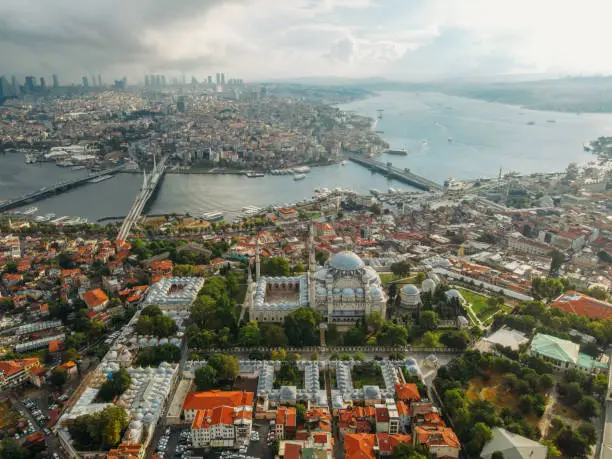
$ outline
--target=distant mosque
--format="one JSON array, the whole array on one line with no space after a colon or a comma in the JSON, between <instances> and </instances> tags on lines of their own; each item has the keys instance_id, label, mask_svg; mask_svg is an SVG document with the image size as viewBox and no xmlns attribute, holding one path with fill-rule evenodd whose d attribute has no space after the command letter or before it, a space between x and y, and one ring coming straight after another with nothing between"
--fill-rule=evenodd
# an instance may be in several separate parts
<instances>
[{"instance_id":1,"label":"distant mosque","mask_svg":"<svg viewBox=\"0 0 612 459\"><path fill-rule=\"evenodd\" d=\"M356 322L373 312L379 312L385 319L386 311L387 297L378 274L372 267L366 266L363 260L352 251L343 251L335 254L320 268L315 265L314 235L311 227L309 246L309 269L306 275L287 277L270 277L260 276L259 242L257 244L255 260L256 264L256 279L251 292L250 319L260 322L283 322L286 315L301 307L311 307L321 314L328 323L351 326Z\"/></svg>"}]
</instances>

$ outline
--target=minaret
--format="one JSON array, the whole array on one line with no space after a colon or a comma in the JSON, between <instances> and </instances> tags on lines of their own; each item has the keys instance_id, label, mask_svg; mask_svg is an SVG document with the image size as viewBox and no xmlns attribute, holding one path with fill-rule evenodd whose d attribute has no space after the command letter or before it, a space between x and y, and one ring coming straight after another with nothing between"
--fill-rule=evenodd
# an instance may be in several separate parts
<instances>
[{"instance_id":1,"label":"minaret","mask_svg":"<svg viewBox=\"0 0 612 459\"><path fill-rule=\"evenodd\" d=\"M315 278L316 260L315 253L314 230L314 222L311 222L310 229L308 249L309 251L309 258L308 281L308 303L311 308L316 308L315 285Z\"/></svg>"},{"instance_id":2,"label":"minaret","mask_svg":"<svg viewBox=\"0 0 612 459\"><path fill-rule=\"evenodd\" d=\"M256 261L256 282L259 282L260 276L260 248L259 235L257 235L256 244L255 263Z\"/></svg>"}]
</instances>

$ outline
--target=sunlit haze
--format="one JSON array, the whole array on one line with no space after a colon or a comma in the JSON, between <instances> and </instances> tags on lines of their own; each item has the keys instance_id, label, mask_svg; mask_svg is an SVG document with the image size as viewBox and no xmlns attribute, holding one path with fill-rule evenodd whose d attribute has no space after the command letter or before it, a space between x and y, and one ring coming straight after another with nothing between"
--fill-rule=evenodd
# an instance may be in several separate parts
<instances>
[{"instance_id":1,"label":"sunlit haze","mask_svg":"<svg viewBox=\"0 0 612 459\"><path fill-rule=\"evenodd\" d=\"M249 79L263 79L305 77L381 77L406 80L427 79L496 77L521 74L542 74L550 76L607 74L612 72L612 62L605 58L607 45L612 41L612 30L608 24L612 3L602 0L583 2L544 0L251 0L170 1L166 0L110 0L102 2L90 0L25 1L0 3L0 60L4 71L17 75L59 73L64 81L78 81L83 74L100 73L113 77L127 76L134 81L140 81L145 73L160 73L201 77L216 71Z\"/></svg>"}]
</instances>

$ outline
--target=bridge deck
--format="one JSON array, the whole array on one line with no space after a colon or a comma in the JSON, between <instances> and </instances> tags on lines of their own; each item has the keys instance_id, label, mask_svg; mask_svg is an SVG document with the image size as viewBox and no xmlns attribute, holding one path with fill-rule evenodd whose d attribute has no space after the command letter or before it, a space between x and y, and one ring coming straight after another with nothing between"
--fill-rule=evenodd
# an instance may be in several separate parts
<instances>
[{"instance_id":1,"label":"bridge deck","mask_svg":"<svg viewBox=\"0 0 612 459\"><path fill-rule=\"evenodd\" d=\"M406 183L418 188L428 191L441 191L442 187L438 184L432 181L406 170L391 166L372 159L354 155L350 155L349 159L370 169L374 170L399 181Z\"/></svg>"},{"instance_id":2,"label":"bridge deck","mask_svg":"<svg viewBox=\"0 0 612 459\"><path fill-rule=\"evenodd\" d=\"M60 190L74 187L87 182L98 177L105 175L113 174L120 171L124 166L119 166L117 167L97 172L81 178L60 182L51 186L42 188L38 190L18 197L10 200L0 205L0 212L6 211L24 204L28 202L33 202L41 199Z\"/></svg>"}]
</instances>

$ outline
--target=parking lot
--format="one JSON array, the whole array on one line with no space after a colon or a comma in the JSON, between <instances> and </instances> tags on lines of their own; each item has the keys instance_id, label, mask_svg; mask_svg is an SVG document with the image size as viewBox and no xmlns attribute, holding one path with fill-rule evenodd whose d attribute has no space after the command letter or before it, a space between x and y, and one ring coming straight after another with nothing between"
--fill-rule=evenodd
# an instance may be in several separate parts
<instances>
[{"instance_id":1,"label":"parking lot","mask_svg":"<svg viewBox=\"0 0 612 459\"><path fill-rule=\"evenodd\" d=\"M190 429L177 426L172 426L166 428L162 433L154 448L156 453L160 456L169 459L187 459L190 457L191 437Z\"/></svg>"}]
</instances>

